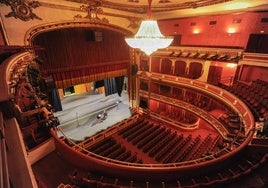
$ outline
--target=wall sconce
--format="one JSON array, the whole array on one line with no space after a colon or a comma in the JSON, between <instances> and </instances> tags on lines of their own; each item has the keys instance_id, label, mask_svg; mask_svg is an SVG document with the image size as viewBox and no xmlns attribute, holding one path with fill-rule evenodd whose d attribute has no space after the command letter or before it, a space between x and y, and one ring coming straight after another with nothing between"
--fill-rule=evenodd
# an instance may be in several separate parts
<instances>
[{"instance_id":1,"label":"wall sconce","mask_svg":"<svg viewBox=\"0 0 268 188\"><path fill-rule=\"evenodd\" d=\"M199 34L200 33L200 29L195 28L193 31L193 34Z\"/></svg>"},{"instance_id":2,"label":"wall sconce","mask_svg":"<svg viewBox=\"0 0 268 188\"><path fill-rule=\"evenodd\" d=\"M228 27L227 33L230 35L234 34L235 32L236 34L236 29L232 27L230 27L229 29Z\"/></svg>"},{"instance_id":3,"label":"wall sconce","mask_svg":"<svg viewBox=\"0 0 268 188\"><path fill-rule=\"evenodd\" d=\"M236 68L237 66L237 64L233 63L227 63L226 67L227 66L229 68Z\"/></svg>"}]
</instances>

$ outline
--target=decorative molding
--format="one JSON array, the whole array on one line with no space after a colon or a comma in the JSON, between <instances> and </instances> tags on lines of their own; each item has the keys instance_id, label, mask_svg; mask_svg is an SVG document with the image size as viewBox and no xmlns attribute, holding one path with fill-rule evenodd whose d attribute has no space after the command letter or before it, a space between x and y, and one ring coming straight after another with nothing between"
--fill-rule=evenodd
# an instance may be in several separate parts
<instances>
[{"instance_id":1,"label":"decorative molding","mask_svg":"<svg viewBox=\"0 0 268 188\"><path fill-rule=\"evenodd\" d=\"M140 23L141 20L137 18L133 17L128 17L130 18L126 18L130 21L130 24L126 27L130 28L135 29L139 27Z\"/></svg>"},{"instance_id":2,"label":"decorative molding","mask_svg":"<svg viewBox=\"0 0 268 188\"><path fill-rule=\"evenodd\" d=\"M103 3L99 1L95 1L91 2L87 2L87 5L82 5L79 7L74 7L61 5L57 5L52 3L49 3L41 2L41 6L44 7L48 7L53 9L68 10L78 12L87 12L87 14L84 18L81 14L74 15L76 16L72 17L76 20L83 19L87 19L91 22L98 23L109 23L109 20L105 18L100 19L99 16L99 15L106 16L123 18L127 19L130 22L127 28L137 29L139 26L142 18L137 16L130 16L114 13L104 12L102 8L98 8L101 6L103 7ZM93 16L94 12L97 17L94 18ZM78 2L81 3L86 3L84 2Z\"/></svg>"},{"instance_id":3,"label":"decorative molding","mask_svg":"<svg viewBox=\"0 0 268 188\"><path fill-rule=\"evenodd\" d=\"M122 33L124 35L129 35L132 33L124 28L105 22L95 22L94 20L78 19L80 20L69 21L61 22L57 22L41 25L34 27L27 31L27 32L25 35L24 41L25 45L29 45L30 46L32 45L32 41L34 37L41 33L59 29L68 28L86 27L91 28L101 28L115 31L116 32Z\"/></svg>"},{"instance_id":4,"label":"decorative molding","mask_svg":"<svg viewBox=\"0 0 268 188\"><path fill-rule=\"evenodd\" d=\"M101 7L100 9L101 3L102 2L95 2L91 3L91 4L87 6L83 5L80 6L80 10L87 12L87 15L84 17L81 16L83 15L77 14L78 15L74 16L74 19L88 19L92 22L99 23L97 22L109 23L109 20L106 18L102 18L101 20L98 16L99 14L103 14L103 11Z\"/></svg>"},{"instance_id":5,"label":"decorative molding","mask_svg":"<svg viewBox=\"0 0 268 188\"><path fill-rule=\"evenodd\" d=\"M244 49L240 48L230 48L226 47L226 48L222 47L222 48L218 47L214 47L198 46L200 47L194 46L171 46L167 49L161 49L154 53L154 56L158 56L165 57L169 59L176 59L181 58L186 59L184 58L191 59L198 59L203 61L207 60L214 61L226 62L237 63L241 60L243 59Z\"/></svg>"},{"instance_id":6,"label":"decorative molding","mask_svg":"<svg viewBox=\"0 0 268 188\"><path fill-rule=\"evenodd\" d=\"M4 16L8 18L11 17L13 17L17 19L17 18L23 20L23 21L27 21L35 19L43 20L31 11L40 6L40 3L37 1L16 0L10 1L12 0L0 0L0 3L3 3L7 5L8 6L10 6L12 11L6 15Z\"/></svg>"},{"instance_id":7,"label":"decorative molding","mask_svg":"<svg viewBox=\"0 0 268 188\"><path fill-rule=\"evenodd\" d=\"M179 2L175 0L158 0L160 1L155 1L154 5L152 5L153 12L157 13L158 12L174 11L175 10L190 9L207 6L225 3L233 0L195 0L188 2L183 1ZM147 8L148 6L147 1L130 0L128 1L119 1L99 0L65 0L67 1L79 3L90 4L93 2L100 2L102 3L102 7L107 8L119 10L139 14L146 14L147 12Z\"/></svg>"}]
</instances>

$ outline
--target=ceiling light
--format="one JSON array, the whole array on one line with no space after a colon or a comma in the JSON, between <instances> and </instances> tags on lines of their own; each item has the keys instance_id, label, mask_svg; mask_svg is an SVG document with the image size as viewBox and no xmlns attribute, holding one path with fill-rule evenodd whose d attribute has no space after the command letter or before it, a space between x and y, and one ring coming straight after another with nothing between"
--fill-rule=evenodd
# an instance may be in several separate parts
<instances>
[{"instance_id":1,"label":"ceiling light","mask_svg":"<svg viewBox=\"0 0 268 188\"><path fill-rule=\"evenodd\" d=\"M148 20L143 20L138 31L133 38L125 38L125 40L129 46L133 48L137 48L146 53L148 56L159 49L161 49L165 48L169 46L173 40L173 37L166 37L162 35L159 28L156 20L151 20L151 4L152 0L148 0L149 7L148 8Z\"/></svg>"}]
</instances>

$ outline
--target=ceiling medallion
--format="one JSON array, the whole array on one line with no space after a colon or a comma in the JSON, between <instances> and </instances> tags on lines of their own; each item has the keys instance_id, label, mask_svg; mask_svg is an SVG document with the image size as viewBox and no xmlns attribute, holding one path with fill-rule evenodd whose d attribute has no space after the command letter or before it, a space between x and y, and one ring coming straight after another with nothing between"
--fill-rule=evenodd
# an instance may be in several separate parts
<instances>
[{"instance_id":1,"label":"ceiling medallion","mask_svg":"<svg viewBox=\"0 0 268 188\"><path fill-rule=\"evenodd\" d=\"M40 5L41 4L37 1L16 0L11 1L9 0L1 0L0 3L2 3L6 4L6 5L11 7L12 10L13 11L4 16L7 17L13 17L17 19L17 18L23 20L23 21L27 21L35 19L43 20L31 11L34 10L32 9L39 7Z\"/></svg>"}]
</instances>

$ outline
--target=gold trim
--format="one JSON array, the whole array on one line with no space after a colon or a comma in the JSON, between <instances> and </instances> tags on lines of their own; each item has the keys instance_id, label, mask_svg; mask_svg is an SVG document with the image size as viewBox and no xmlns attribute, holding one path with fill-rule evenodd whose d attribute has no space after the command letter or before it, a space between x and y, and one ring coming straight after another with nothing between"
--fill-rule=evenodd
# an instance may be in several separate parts
<instances>
[{"instance_id":1,"label":"gold trim","mask_svg":"<svg viewBox=\"0 0 268 188\"><path fill-rule=\"evenodd\" d=\"M116 32L121 33L124 35L129 35L132 33L124 28L111 24L103 22L98 22L87 20L83 20L77 19L79 20L73 20L62 22L57 22L40 25L33 27L28 30L25 35L24 41L25 45L32 45L32 39L39 34L42 33L46 32L60 29L75 28L79 27L96 28L101 28L111 30Z\"/></svg>"}]
</instances>

